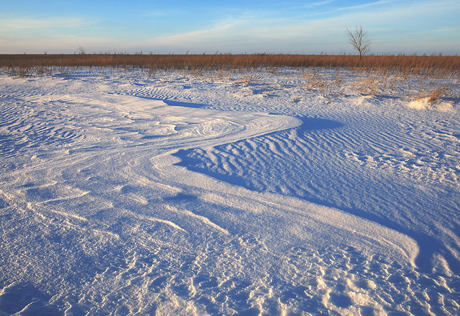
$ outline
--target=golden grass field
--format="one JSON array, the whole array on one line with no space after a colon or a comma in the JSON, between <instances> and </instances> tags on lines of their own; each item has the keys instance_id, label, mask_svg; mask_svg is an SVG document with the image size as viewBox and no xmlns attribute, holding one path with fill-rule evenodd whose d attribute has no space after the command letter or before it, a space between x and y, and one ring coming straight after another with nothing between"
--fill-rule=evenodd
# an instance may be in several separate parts
<instances>
[{"instance_id":1,"label":"golden grass field","mask_svg":"<svg viewBox=\"0 0 460 316\"><path fill-rule=\"evenodd\" d=\"M41 66L45 67L50 66L91 66L140 67L162 69L228 69L270 67L336 67L353 68L357 67L364 68L379 68L405 70L437 69L448 72L460 70L460 56L451 56L433 55L429 56L405 55L375 55L363 56L361 62L359 56L347 55L295 55L273 54L202 54L198 55L182 54L158 54L73 54L20 54L15 55L0 55L0 67L23 68Z\"/></svg>"}]
</instances>

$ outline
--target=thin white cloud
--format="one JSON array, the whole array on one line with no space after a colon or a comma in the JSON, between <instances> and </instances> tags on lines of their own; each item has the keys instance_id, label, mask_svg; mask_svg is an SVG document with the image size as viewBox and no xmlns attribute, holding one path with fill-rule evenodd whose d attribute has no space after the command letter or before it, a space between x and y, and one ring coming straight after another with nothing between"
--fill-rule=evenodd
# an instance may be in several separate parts
<instances>
[{"instance_id":1,"label":"thin white cloud","mask_svg":"<svg viewBox=\"0 0 460 316\"><path fill-rule=\"evenodd\" d=\"M6 29L15 29L19 30L24 29L33 29L56 28L70 28L88 26L94 24L94 22L86 20L79 18L66 18L55 17L51 18L42 18L38 19L34 18L10 19L0 19L0 27Z\"/></svg>"},{"instance_id":2,"label":"thin white cloud","mask_svg":"<svg viewBox=\"0 0 460 316\"><path fill-rule=\"evenodd\" d=\"M228 39L233 33L236 37L241 36L240 30L237 32L238 28L246 24L246 20L236 20L226 23L222 23L207 29L200 30L189 32L182 33L174 35L158 37L154 40L156 44L160 44L163 46L174 45L178 43L186 44L201 43L206 43L219 42Z\"/></svg>"},{"instance_id":3,"label":"thin white cloud","mask_svg":"<svg viewBox=\"0 0 460 316\"><path fill-rule=\"evenodd\" d=\"M458 37L456 41L454 34L459 25L444 23L445 17L452 16L452 12L460 12L460 2L450 0L414 2L406 1L396 5L383 5L394 2L390 0L381 0L358 6L360 9L345 8L327 16L300 16L302 10L298 10L299 16L281 16L269 11L262 13L258 11L246 11L236 18L216 19L202 29L155 37L146 42L145 37L141 40L125 36L117 36L106 33L106 39L98 39L80 31L81 27L90 25L95 23L80 18L20 19L0 20L0 52L13 51L30 51L36 45L38 52L52 49L71 52L81 45L88 51L137 50L160 52L210 52L218 50L222 52L279 52L286 53L295 52L316 53L323 52L334 53L353 52L347 41L345 29L361 24L369 34L374 43L373 48L376 53L393 51L398 52L413 43L412 53L420 49L429 50L429 46L435 46L439 40L438 51L448 48L450 53L455 53L454 46L459 44ZM54 29L73 27L77 30L55 32ZM332 0L314 2L316 6L327 5ZM75 37L59 37L63 32ZM164 12L150 12L150 14L159 16ZM433 36L434 32L441 36Z\"/></svg>"},{"instance_id":4,"label":"thin white cloud","mask_svg":"<svg viewBox=\"0 0 460 316\"><path fill-rule=\"evenodd\" d=\"M368 3L352 6L344 7L340 7L333 10L333 12L343 11L354 10L365 8L373 7L376 6L385 5L397 2L394 0L379 0L381 1L377 1L369 3Z\"/></svg>"},{"instance_id":5,"label":"thin white cloud","mask_svg":"<svg viewBox=\"0 0 460 316\"><path fill-rule=\"evenodd\" d=\"M46 52L51 53L71 53L76 52L79 46L84 47L87 52L105 52L123 50L123 46L127 43L111 38L82 36L64 35L58 35L44 38L39 38L31 36L18 39L16 38L12 39L4 36L0 36L0 41L1 53L20 53L24 52L29 53L42 53Z\"/></svg>"},{"instance_id":6,"label":"thin white cloud","mask_svg":"<svg viewBox=\"0 0 460 316\"><path fill-rule=\"evenodd\" d=\"M296 8L300 8L307 9L316 8L327 5L328 4L335 2L335 0L327 0L325 1L321 1L308 4L298 7Z\"/></svg>"},{"instance_id":7,"label":"thin white cloud","mask_svg":"<svg viewBox=\"0 0 460 316\"><path fill-rule=\"evenodd\" d=\"M410 26L413 20L418 25L427 17L434 18L434 16L441 17L449 10L457 10L460 6L450 1L415 3L410 5L385 7L383 5L394 1L388 0L382 0L358 6L367 10L381 4L382 8L363 14L362 10L349 10L337 15L326 18L308 19L272 19L258 18L256 13L253 18L242 18L230 19L220 24L212 25L205 29L191 32L186 32L169 36L158 37L152 40L153 47L183 50L198 48L226 50L238 49L243 51L252 49L256 51L277 51L288 52L301 47L308 52L328 51L337 53L347 51L352 51L348 44L345 29L357 24L362 24L370 33L371 39L375 35L379 35L382 42L385 37L392 41L396 51L398 50L398 45L405 46L411 39L412 32L404 41L398 36L406 31L403 26L407 21ZM379 38L375 39L374 49L379 51ZM417 32L421 37L426 36L426 30L421 29ZM416 44L425 49L430 45L421 45L419 40ZM413 51L419 49L414 46Z\"/></svg>"},{"instance_id":8,"label":"thin white cloud","mask_svg":"<svg viewBox=\"0 0 460 316\"><path fill-rule=\"evenodd\" d=\"M319 17L333 14L337 15L343 12L359 12L363 9L371 8L377 6L382 6L398 2L395 0L381 0L373 2L356 5L348 6L341 6L339 4L329 7L325 10L321 10L321 7L336 1L334 0L327 0L325 1L317 2L298 7L295 9L314 9L307 12L301 13L297 18L315 17Z\"/></svg>"},{"instance_id":9,"label":"thin white cloud","mask_svg":"<svg viewBox=\"0 0 460 316\"><path fill-rule=\"evenodd\" d=\"M169 14L163 11L149 11L141 14L140 16L145 17L157 17L166 16Z\"/></svg>"}]
</instances>

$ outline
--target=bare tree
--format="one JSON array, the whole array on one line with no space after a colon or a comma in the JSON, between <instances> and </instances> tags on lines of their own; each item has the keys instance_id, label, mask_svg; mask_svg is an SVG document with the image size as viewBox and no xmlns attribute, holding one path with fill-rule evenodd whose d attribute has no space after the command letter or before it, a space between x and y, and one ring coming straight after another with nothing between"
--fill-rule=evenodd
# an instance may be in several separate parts
<instances>
[{"instance_id":1,"label":"bare tree","mask_svg":"<svg viewBox=\"0 0 460 316\"><path fill-rule=\"evenodd\" d=\"M370 51L371 47L371 41L368 36L367 31L366 33L363 29L361 25L358 29L356 26L354 31L349 30L348 28L346 29L348 36L348 42L352 45L354 49L358 51L359 55L359 60L361 61L362 56L366 54Z\"/></svg>"},{"instance_id":2,"label":"bare tree","mask_svg":"<svg viewBox=\"0 0 460 316\"><path fill-rule=\"evenodd\" d=\"M78 50L79 54L84 55L86 52L87 51L83 48L85 47L79 46L77 50Z\"/></svg>"}]
</instances>

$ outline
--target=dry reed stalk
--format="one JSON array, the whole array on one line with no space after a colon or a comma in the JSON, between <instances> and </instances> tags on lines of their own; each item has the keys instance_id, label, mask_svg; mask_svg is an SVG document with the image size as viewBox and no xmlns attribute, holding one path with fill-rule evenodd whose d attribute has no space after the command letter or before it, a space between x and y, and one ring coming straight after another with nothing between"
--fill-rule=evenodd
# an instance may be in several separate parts
<instances>
[{"instance_id":1,"label":"dry reed stalk","mask_svg":"<svg viewBox=\"0 0 460 316\"><path fill-rule=\"evenodd\" d=\"M448 89L444 86L439 86L441 87L437 87L432 91L428 100L429 103L434 103L440 100L446 93Z\"/></svg>"},{"instance_id":2,"label":"dry reed stalk","mask_svg":"<svg viewBox=\"0 0 460 316\"><path fill-rule=\"evenodd\" d=\"M379 68L388 69L394 69L410 73L423 72L429 69L435 69L440 72L447 73L460 71L460 56L409 56L405 55L395 56L363 56L360 63L358 56L342 55L274 55L262 54L240 55L225 54L213 55L177 55L171 54L167 55L115 54L67 54L23 55L0 55L0 67L22 68L42 66L73 67L82 67L86 66L101 67L110 66L120 68L175 69L202 69L206 70L217 69L235 69L272 68L289 67L293 68L304 67L349 68L357 68L370 70Z\"/></svg>"}]
</instances>

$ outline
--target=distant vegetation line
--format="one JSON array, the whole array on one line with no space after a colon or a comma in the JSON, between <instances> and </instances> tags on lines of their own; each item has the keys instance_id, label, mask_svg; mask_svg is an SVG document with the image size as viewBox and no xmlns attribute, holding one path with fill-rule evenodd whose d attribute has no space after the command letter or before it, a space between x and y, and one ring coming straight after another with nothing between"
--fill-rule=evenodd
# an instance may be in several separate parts
<instances>
[{"instance_id":1,"label":"distant vegetation line","mask_svg":"<svg viewBox=\"0 0 460 316\"><path fill-rule=\"evenodd\" d=\"M9 54L0 55L0 67L27 69L33 67L82 67L86 66L95 67L108 66L126 68L170 69L207 70L221 69L226 70L271 67L315 67L348 68L379 69L390 69L403 71L434 70L445 72L458 72L460 68L460 56L425 55L421 56L413 55L370 55L361 57L352 55L295 55L273 54L216 54L212 55L204 54L152 54L148 55L140 54Z\"/></svg>"}]
</instances>

